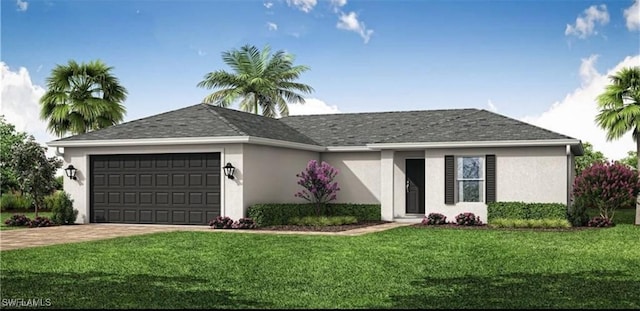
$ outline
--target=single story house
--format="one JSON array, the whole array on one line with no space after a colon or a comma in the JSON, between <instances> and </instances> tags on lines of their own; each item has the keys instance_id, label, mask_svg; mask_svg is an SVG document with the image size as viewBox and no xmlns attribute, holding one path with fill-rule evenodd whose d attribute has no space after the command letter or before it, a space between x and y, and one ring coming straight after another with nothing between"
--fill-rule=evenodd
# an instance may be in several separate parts
<instances>
[{"instance_id":1,"label":"single story house","mask_svg":"<svg viewBox=\"0 0 640 311\"><path fill-rule=\"evenodd\" d=\"M380 204L382 220L420 219L432 212L442 213L450 219L462 212L473 212L485 222L488 202L498 201L550 202L569 203L574 172L574 157L582 155L583 149L579 140L488 111L476 109L459 109L292 116L275 119L205 104L198 104L184 108L49 142L64 159L64 166L73 165L77 170L75 180L65 177L64 188L71 196L79 213L77 223L99 222L173 224L204 224L220 214L235 219L246 217L247 207L257 203L282 203L305 202L293 195L300 189L296 176L311 159L325 161L340 170L337 179L341 189L336 202ZM236 169L232 179L225 176L223 167L228 163Z\"/></svg>"}]
</instances>

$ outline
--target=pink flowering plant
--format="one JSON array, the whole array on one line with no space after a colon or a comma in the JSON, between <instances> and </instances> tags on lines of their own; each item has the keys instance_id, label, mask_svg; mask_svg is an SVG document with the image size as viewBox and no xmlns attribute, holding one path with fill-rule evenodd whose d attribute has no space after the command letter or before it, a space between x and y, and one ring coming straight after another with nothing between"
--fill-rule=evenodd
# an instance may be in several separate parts
<instances>
[{"instance_id":1,"label":"pink flowering plant","mask_svg":"<svg viewBox=\"0 0 640 311\"><path fill-rule=\"evenodd\" d=\"M634 206L636 202L636 197L640 191L640 180L637 172L622 164L617 162L609 162L607 163L597 163L586 169L574 180L573 193L575 204L581 204L587 207L599 209L601 218L611 221L617 208L630 208Z\"/></svg>"},{"instance_id":2,"label":"pink flowering plant","mask_svg":"<svg viewBox=\"0 0 640 311\"><path fill-rule=\"evenodd\" d=\"M310 160L308 163L306 168L300 173L295 176L299 178L297 183L304 188L304 189L296 193L294 197L299 197L315 204L317 216L320 216L321 207L325 204L336 199L337 197L337 193L340 189L334 179L339 172L337 169L325 162L319 163L315 160Z\"/></svg>"}]
</instances>

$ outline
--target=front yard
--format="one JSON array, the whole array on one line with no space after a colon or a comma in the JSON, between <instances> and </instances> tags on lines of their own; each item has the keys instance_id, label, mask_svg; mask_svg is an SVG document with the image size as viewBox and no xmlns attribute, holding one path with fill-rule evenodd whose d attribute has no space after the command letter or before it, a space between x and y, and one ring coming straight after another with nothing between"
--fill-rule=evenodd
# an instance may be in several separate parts
<instances>
[{"instance_id":1,"label":"front yard","mask_svg":"<svg viewBox=\"0 0 640 311\"><path fill-rule=\"evenodd\" d=\"M468 230L406 227L357 237L245 234L201 232L174 232L82 243L1 252L0 277L2 298L51 299L52 307L81 308L636 308L640 307L640 228L626 223L612 228L551 232L495 230Z\"/></svg>"}]
</instances>

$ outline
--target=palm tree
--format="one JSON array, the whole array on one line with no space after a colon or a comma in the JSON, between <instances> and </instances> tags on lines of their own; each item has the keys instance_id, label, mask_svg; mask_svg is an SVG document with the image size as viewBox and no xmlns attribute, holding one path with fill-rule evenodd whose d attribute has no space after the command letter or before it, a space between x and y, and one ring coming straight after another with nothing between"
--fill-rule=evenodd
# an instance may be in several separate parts
<instances>
[{"instance_id":1,"label":"palm tree","mask_svg":"<svg viewBox=\"0 0 640 311\"><path fill-rule=\"evenodd\" d=\"M637 155L640 156L640 67L623 68L615 74L609 77L612 83L606 87L605 91L597 97L600 112L596 117L596 121L599 126L607 131L607 140L611 140L618 139L628 132L631 132L636 143ZM640 193L636 207L636 216L635 223L640 225ZM638 168L640 172L640 163Z\"/></svg>"},{"instance_id":2,"label":"palm tree","mask_svg":"<svg viewBox=\"0 0 640 311\"><path fill-rule=\"evenodd\" d=\"M68 133L77 134L103 128L122 122L126 110L122 103L126 99L127 93L126 89L120 85L118 79L109 72L113 69L99 60L79 64L71 59L67 65L56 65L47 79L47 91L40 100L41 106L40 118L48 122L48 130L59 137L63 136Z\"/></svg>"},{"instance_id":3,"label":"palm tree","mask_svg":"<svg viewBox=\"0 0 640 311\"><path fill-rule=\"evenodd\" d=\"M270 47L266 46L260 51L256 46L246 45L237 50L222 52L222 59L234 72L219 70L205 74L204 79L196 85L209 89L216 88L220 89L205 97L202 102L213 103L218 106L227 107L240 98L240 109L257 114L260 106L263 116L276 117L276 108L281 116L288 116L288 103L305 103L304 97L295 91L306 93L311 93L313 88L305 84L294 82L304 72L310 68L302 65L293 66L294 56L281 50L276 52L272 56Z\"/></svg>"}]
</instances>

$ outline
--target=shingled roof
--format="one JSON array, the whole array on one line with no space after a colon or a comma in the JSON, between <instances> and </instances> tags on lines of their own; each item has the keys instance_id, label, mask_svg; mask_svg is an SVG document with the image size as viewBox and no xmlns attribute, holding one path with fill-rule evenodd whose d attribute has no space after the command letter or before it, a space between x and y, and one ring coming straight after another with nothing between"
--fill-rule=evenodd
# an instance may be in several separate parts
<instances>
[{"instance_id":1,"label":"shingled roof","mask_svg":"<svg viewBox=\"0 0 640 311\"><path fill-rule=\"evenodd\" d=\"M375 143L405 143L430 142L536 140L573 139L569 137L517 120L484 110L474 109L450 109L446 110L436 110L338 114L299 116L293 116L282 118L283 122L324 146L362 146Z\"/></svg>"},{"instance_id":2,"label":"shingled roof","mask_svg":"<svg viewBox=\"0 0 640 311\"><path fill-rule=\"evenodd\" d=\"M120 124L103 129L61 139L55 142L76 141L149 139L154 138L180 138L246 136L272 139L318 146L361 146L378 143L420 143L474 141L562 140L574 139L533 125L484 110L474 109L460 109L363 113L354 113L296 116L291 116L278 119L269 118L249 113L203 104L198 104L180 109Z\"/></svg>"},{"instance_id":3,"label":"shingled roof","mask_svg":"<svg viewBox=\"0 0 640 311\"><path fill-rule=\"evenodd\" d=\"M317 145L316 142L276 119L261 116L235 110L218 107L206 104L199 104L120 124L106 128L57 140L58 142L67 141L102 140L135 139L163 138L202 137L247 136L266 138L313 145Z\"/></svg>"}]
</instances>

